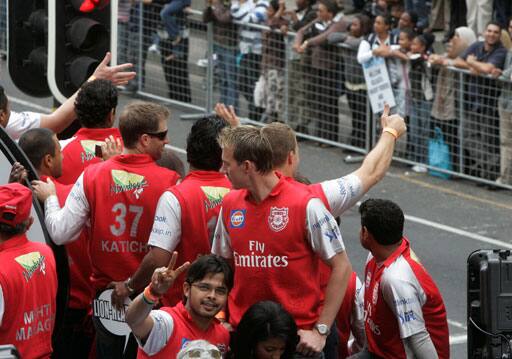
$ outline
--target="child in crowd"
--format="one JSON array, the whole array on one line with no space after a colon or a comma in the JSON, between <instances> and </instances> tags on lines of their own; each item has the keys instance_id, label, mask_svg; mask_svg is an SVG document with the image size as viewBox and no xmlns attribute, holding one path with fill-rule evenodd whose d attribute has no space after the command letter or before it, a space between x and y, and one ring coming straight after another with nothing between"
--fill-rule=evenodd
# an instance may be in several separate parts
<instances>
[{"instance_id":1,"label":"child in crowd","mask_svg":"<svg viewBox=\"0 0 512 359\"><path fill-rule=\"evenodd\" d=\"M412 41L415 35L412 29L406 28L400 31L399 36L398 45L393 45L390 55L395 61L391 62L390 67L390 77L393 81L393 91L397 107L397 111L403 118L409 116L411 107L410 100L410 84L409 75L410 67L408 54L410 50Z\"/></svg>"},{"instance_id":2,"label":"child in crowd","mask_svg":"<svg viewBox=\"0 0 512 359\"><path fill-rule=\"evenodd\" d=\"M419 163L411 168L415 172L423 173L427 171L427 168L421 164L427 163L427 140L430 136L430 120L433 96L433 92L431 68L427 60L432 45L434 40L434 36L428 33L415 36L411 44L411 49L409 56L411 66L410 75L412 106L410 115L409 130L409 139L408 143L410 147L408 152L412 161Z\"/></svg>"},{"instance_id":3,"label":"child in crowd","mask_svg":"<svg viewBox=\"0 0 512 359\"><path fill-rule=\"evenodd\" d=\"M280 121L279 115L283 112L284 82L284 76L285 46L283 34L276 30L288 25L288 21L283 17L285 10L285 4L284 0L271 0L267 9L267 25L271 28L262 32L262 75L264 79L264 95L265 119L267 122Z\"/></svg>"}]
</instances>

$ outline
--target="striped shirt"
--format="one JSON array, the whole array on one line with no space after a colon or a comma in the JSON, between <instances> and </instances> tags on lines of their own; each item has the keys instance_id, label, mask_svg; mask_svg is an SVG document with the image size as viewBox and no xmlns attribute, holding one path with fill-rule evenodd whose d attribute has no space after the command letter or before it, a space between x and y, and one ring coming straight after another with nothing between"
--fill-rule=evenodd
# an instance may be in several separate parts
<instances>
[{"instance_id":1,"label":"striped shirt","mask_svg":"<svg viewBox=\"0 0 512 359\"><path fill-rule=\"evenodd\" d=\"M266 10L269 5L268 0L247 0L241 4L238 0L233 0L230 11L232 17L235 22L249 25L249 26L240 26L240 50L242 54L246 54L250 53L261 54L262 50L261 35L261 30L250 27L251 24L258 24L262 25L265 24L267 17Z\"/></svg>"}]
</instances>

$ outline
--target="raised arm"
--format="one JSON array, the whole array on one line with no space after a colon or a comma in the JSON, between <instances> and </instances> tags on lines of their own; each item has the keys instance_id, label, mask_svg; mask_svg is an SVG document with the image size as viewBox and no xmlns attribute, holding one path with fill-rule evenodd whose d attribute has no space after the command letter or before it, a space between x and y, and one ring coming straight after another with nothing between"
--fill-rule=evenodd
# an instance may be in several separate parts
<instances>
[{"instance_id":1,"label":"raised arm","mask_svg":"<svg viewBox=\"0 0 512 359\"><path fill-rule=\"evenodd\" d=\"M51 129L54 133L59 133L65 129L74 121L76 117L74 104L78 90L70 97L58 108L52 114L42 114L41 117L40 127ZM103 79L110 80L115 85L125 85L135 76L135 72L130 71L126 71L134 66L130 63L114 66L107 66L111 59L111 55L109 51L98 66L91 77L93 79Z\"/></svg>"}]
</instances>

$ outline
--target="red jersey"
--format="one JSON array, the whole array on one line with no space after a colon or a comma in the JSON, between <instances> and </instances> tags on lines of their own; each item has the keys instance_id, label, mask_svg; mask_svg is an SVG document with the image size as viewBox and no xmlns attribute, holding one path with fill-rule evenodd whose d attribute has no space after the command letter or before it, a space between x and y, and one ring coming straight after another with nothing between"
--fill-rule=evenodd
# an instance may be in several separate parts
<instances>
[{"instance_id":1,"label":"red jersey","mask_svg":"<svg viewBox=\"0 0 512 359\"><path fill-rule=\"evenodd\" d=\"M121 281L126 279L136 271L147 251L147 243L154 219L157 202L164 190L178 182L179 177L175 172L158 166L148 154L131 154L116 156L104 162L86 168L83 177L83 189L90 207L90 217L91 227L90 254L92 261L92 282L94 289L101 289L112 281Z\"/></svg>"},{"instance_id":2,"label":"red jersey","mask_svg":"<svg viewBox=\"0 0 512 359\"><path fill-rule=\"evenodd\" d=\"M351 327L351 319L354 303L354 299L356 292L356 286L357 276L355 272L352 272L343 300L342 304L338 312L336 319L336 327L339 338L338 354L340 359L348 358L348 348L347 344L350 337Z\"/></svg>"},{"instance_id":3,"label":"red jersey","mask_svg":"<svg viewBox=\"0 0 512 359\"><path fill-rule=\"evenodd\" d=\"M87 238L87 230L83 229L78 239L65 245L66 250L68 257L68 261L70 272L70 287L68 303L68 308L81 309L88 309L92 300L93 294L90 278L92 272L92 268ZM59 201L59 205L63 207L71 190L74 185L64 185L54 178L51 178L56 187L56 194ZM41 176L41 180L46 182L48 176Z\"/></svg>"},{"instance_id":4,"label":"red jersey","mask_svg":"<svg viewBox=\"0 0 512 359\"><path fill-rule=\"evenodd\" d=\"M385 358L407 358L402 340L426 329L428 332L440 359L449 358L449 336L446 312L440 292L432 279L409 246L409 241L403 237L402 242L395 252L382 263L378 265L372 256L366 264L365 293L364 299L365 317L365 327L369 352Z\"/></svg>"},{"instance_id":5,"label":"red jersey","mask_svg":"<svg viewBox=\"0 0 512 359\"><path fill-rule=\"evenodd\" d=\"M163 358L161 359L175 358L185 343L190 341L202 339L218 347L221 353L225 354L229 345L229 333L215 317L207 330L202 330L196 326L192 318L183 304L180 303L174 307L163 307L159 309L171 314L173 322L173 331L165 346L159 352L149 357L144 351L139 348L137 358Z\"/></svg>"},{"instance_id":6,"label":"red jersey","mask_svg":"<svg viewBox=\"0 0 512 359\"><path fill-rule=\"evenodd\" d=\"M282 177L266 199L256 205L250 198L250 193L246 190L232 191L225 196L222 205L222 233L216 233L214 252L224 255L221 242L228 241L234 263L234 286L228 298L228 304L230 323L236 326L247 309L254 303L265 300L272 300L282 304L285 309L293 316L298 326L303 329L311 329L318 319L321 294L319 283L319 255L313 252L311 244L307 241L306 212L308 203L313 197L308 190L289 181ZM330 218L322 218L312 225L322 236L323 224L332 222ZM248 283L257 283L260 285L248 285Z\"/></svg>"},{"instance_id":7,"label":"red jersey","mask_svg":"<svg viewBox=\"0 0 512 359\"><path fill-rule=\"evenodd\" d=\"M115 138L121 138L118 128L82 128L68 141L61 141L62 147L63 161L62 166L63 172L59 179L62 184L74 184L86 167L92 164L102 162L102 159L95 156L95 148L97 144L99 145L103 144L105 139L111 135Z\"/></svg>"},{"instance_id":8,"label":"red jersey","mask_svg":"<svg viewBox=\"0 0 512 359\"><path fill-rule=\"evenodd\" d=\"M211 253L211 245L223 197L230 191L231 184L225 175L216 171L191 171L181 183L169 189L178 201L181 212L181 221L179 229L166 227L169 217L163 208L158 207L153 228L148 244L161 246L154 242L168 241L169 235L165 235L167 230L173 233L181 231L179 238L170 238L178 243L176 247L175 243L170 244L179 254L176 266L177 268L188 260L191 264L199 255ZM165 306L173 306L181 302L183 295L182 285L186 276L179 276L162 301Z\"/></svg>"},{"instance_id":9,"label":"red jersey","mask_svg":"<svg viewBox=\"0 0 512 359\"><path fill-rule=\"evenodd\" d=\"M4 344L9 343L14 344L20 352L22 358L49 358L52 351L52 334L54 327L56 304L57 282L56 264L52 251L46 244L30 242L24 234L12 238L0 244L0 285L2 289L5 308L0 327L0 343Z\"/></svg>"}]
</instances>

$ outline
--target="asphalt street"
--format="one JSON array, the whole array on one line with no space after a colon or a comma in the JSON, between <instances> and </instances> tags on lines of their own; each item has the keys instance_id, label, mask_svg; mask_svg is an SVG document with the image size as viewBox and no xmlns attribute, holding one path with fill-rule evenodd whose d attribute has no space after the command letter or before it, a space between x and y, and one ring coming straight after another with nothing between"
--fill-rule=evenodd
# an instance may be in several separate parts
<instances>
[{"instance_id":1,"label":"asphalt street","mask_svg":"<svg viewBox=\"0 0 512 359\"><path fill-rule=\"evenodd\" d=\"M365 198L374 197L390 199L399 204L406 214L406 236L410 239L412 247L439 287L446 304L449 321L451 352L453 358L466 358L466 261L469 254L475 250L483 248L501 248L512 249L512 242L509 237L512 232L512 192L503 190L499 191L490 191L477 187L474 183L464 180L443 180L424 174L415 174L402 164L394 163L385 178L367 194ZM321 149L311 142L300 143L301 157L300 171L314 182L339 177L354 171L360 164L346 164L343 160L346 154L339 149ZM356 208L352 208L342 218L341 229L353 267L362 279L367 252L359 245L359 216ZM52 103L50 99L37 99L28 97L14 89L5 71L5 62L0 66L0 83L4 85L11 102L11 108L16 111L48 111ZM187 112L182 108L172 108L172 117L169 122L169 135L171 144L183 158L186 136L193 122L180 120L179 116ZM121 96L118 114L126 103L133 98Z\"/></svg>"}]
</instances>

